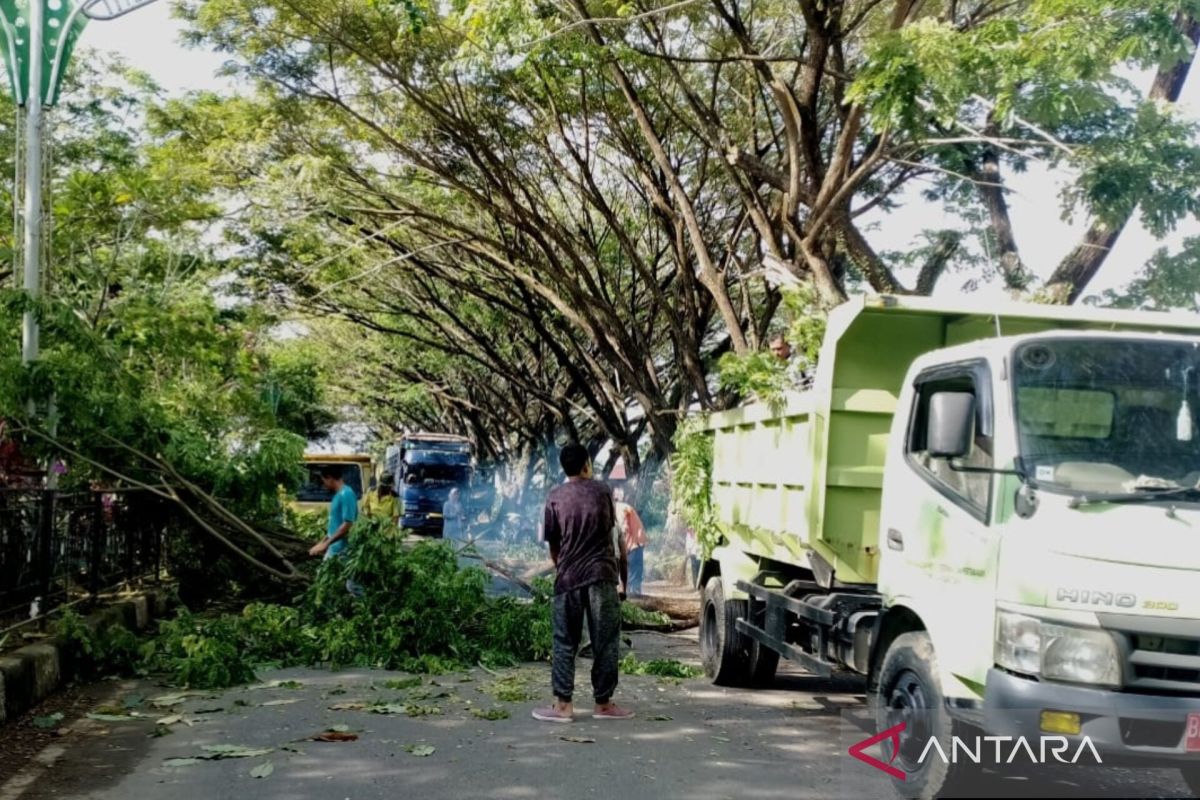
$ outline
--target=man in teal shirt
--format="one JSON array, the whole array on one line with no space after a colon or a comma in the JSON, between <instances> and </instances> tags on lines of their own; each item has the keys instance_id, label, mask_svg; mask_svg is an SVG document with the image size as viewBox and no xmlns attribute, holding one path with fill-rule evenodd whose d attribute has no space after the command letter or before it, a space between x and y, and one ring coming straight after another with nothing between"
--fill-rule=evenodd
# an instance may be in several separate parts
<instances>
[{"instance_id":1,"label":"man in teal shirt","mask_svg":"<svg viewBox=\"0 0 1200 800\"><path fill-rule=\"evenodd\" d=\"M346 549L350 531L358 515L358 501L354 491L344 482L344 467L332 464L322 468L321 474L323 485L334 494L330 506L326 538L312 547L309 554L315 557L323 555L326 560L342 553Z\"/></svg>"}]
</instances>

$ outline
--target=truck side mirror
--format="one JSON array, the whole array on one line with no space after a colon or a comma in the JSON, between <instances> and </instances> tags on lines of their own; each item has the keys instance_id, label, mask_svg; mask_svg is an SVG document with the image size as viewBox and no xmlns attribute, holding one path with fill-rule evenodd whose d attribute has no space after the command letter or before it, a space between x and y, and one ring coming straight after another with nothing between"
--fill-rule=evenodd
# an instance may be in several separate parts
<instances>
[{"instance_id":1,"label":"truck side mirror","mask_svg":"<svg viewBox=\"0 0 1200 800\"><path fill-rule=\"evenodd\" d=\"M971 450L975 412L975 396L968 392L954 392L944 391L933 394L930 400L926 436L926 449L932 457L951 459L965 457Z\"/></svg>"}]
</instances>

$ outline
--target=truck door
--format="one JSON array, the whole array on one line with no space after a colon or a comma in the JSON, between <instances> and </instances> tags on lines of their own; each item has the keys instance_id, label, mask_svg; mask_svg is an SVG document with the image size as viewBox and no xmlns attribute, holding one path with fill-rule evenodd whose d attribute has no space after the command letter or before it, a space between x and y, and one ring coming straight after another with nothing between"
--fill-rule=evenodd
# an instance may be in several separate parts
<instances>
[{"instance_id":1,"label":"truck door","mask_svg":"<svg viewBox=\"0 0 1200 800\"><path fill-rule=\"evenodd\" d=\"M993 660L996 535L989 525L995 476L983 470L993 467L993 407L989 366L982 360L935 367L919 373L914 382L902 466L889 476L889 501L885 508L885 547L889 550L881 567L881 589L896 601L910 606L927 626L942 670L943 690L950 696L970 696L962 679L982 685ZM941 391L973 393L975 400L975 421L971 450L963 459L931 458L926 445L929 402L933 395Z\"/></svg>"}]
</instances>

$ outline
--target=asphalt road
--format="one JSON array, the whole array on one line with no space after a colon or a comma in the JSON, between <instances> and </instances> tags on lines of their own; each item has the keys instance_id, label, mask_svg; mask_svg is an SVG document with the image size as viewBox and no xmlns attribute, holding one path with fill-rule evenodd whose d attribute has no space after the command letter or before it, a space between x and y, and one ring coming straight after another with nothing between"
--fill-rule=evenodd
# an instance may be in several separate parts
<instances>
[{"instance_id":1,"label":"asphalt road","mask_svg":"<svg viewBox=\"0 0 1200 800\"><path fill-rule=\"evenodd\" d=\"M548 667L532 665L494 675L481 669L423 679L419 686L386 685L410 676L370 670L291 670L263 672L263 685L193 696L167 708L154 709L150 700L175 690L146 681L112 682L93 687L97 704L132 705L140 717L125 721L67 717L64 732L15 776L0 776L0 799L182 800L251 797L256 800L406 798L434 799L614 798L618 800L685 798L692 800L894 797L886 777L847 756L847 746L867 735L854 722L865 715L857 683L823 681L786 671L771 690L746 691L715 688L702 679L675 682L640 676L623 676L619 699L640 713L630 722L597 722L585 717L569 725L548 725L529 718L532 707L545 700ZM1168 770L1121 770L1095 767L1008 779L996 785L996 797L1187 797L1178 773ZM640 658L666 657L695 662L695 635L634 634L634 647ZM213 753L203 748L217 745L269 751L253 757L171 762ZM333 727L358 735L355 741L328 744L310 738ZM382 700L395 703L397 714L378 714L353 707ZM166 735L154 736L155 720L176 715L187 721L169 721ZM507 718L492 720L477 718L472 710L508 712ZM538 699L512 699L523 687ZM586 687L587 661L581 661L580 678Z\"/></svg>"}]
</instances>

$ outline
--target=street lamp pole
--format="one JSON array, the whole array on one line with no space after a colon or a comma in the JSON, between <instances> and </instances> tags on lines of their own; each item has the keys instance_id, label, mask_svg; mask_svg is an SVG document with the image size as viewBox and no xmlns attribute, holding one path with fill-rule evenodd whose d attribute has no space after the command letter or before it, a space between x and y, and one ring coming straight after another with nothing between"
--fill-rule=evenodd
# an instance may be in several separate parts
<instances>
[{"instance_id":1,"label":"street lamp pole","mask_svg":"<svg viewBox=\"0 0 1200 800\"><path fill-rule=\"evenodd\" d=\"M28 5L29 52L35 54L28 62L28 88L26 96L26 138L24 216L24 289L31 305L24 313L22 329L22 360L26 365L38 359L39 352L39 326L36 308L31 306L39 299L41 270L43 210L42 205L43 171L42 161L44 108L42 93L42 79L45 26L45 15L42 0L32 0Z\"/></svg>"},{"instance_id":2,"label":"street lamp pole","mask_svg":"<svg viewBox=\"0 0 1200 800\"><path fill-rule=\"evenodd\" d=\"M56 103L59 89L76 41L87 20L113 20L156 1L148 0L0 0L0 51L9 74L16 104L25 108L24 199L23 284L29 305L22 319L22 360L26 365L38 360L40 347L36 304L40 297L44 225L47 218L43 208L45 111Z\"/></svg>"}]
</instances>

